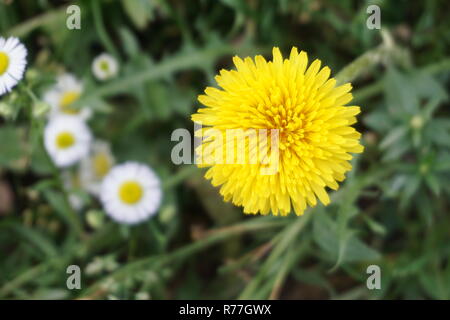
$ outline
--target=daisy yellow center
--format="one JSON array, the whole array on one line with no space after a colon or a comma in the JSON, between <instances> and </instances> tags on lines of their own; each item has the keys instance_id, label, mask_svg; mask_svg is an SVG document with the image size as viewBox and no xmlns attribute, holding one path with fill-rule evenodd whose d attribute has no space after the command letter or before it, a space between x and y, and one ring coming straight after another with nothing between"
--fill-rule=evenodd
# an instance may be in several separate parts
<instances>
[{"instance_id":1,"label":"daisy yellow center","mask_svg":"<svg viewBox=\"0 0 450 320\"><path fill-rule=\"evenodd\" d=\"M6 71L8 69L9 63L9 58L7 54L3 52L0 52L0 75L3 75Z\"/></svg>"},{"instance_id":2,"label":"daisy yellow center","mask_svg":"<svg viewBox=\"0 0 450 320\"><path fill-rule=\"evenodd\" d=\"M75 144L75 138L73 134L69 132L62 132L56 136L56 144L59 149L65 149L69 148Z\"/></svg>"},{"instance_id":3,"label":"daisy yellow center","mask_svg":"<svg viewBox=\"0 0 450 320\"><path fill-rule=\"evenodd\" d=\"M111 163L108 156L106 154L102 153L98 153L93 157L92 161L93 165L94 173L97 177L102 178L108 173L111 167Z\"/></svg>"},{"instance_id":4,"label":"daisy yellow center","mask_svg":"<svg viewBox=\"0 0 450 320\"><path fill-rule=\"evenodd\" d=\"M71 106L80 96L80 93L75 91L66 91L62 96L60 100L60 108L63 113L72 114L77 114L81 111Z\"/></svg>"},{"instance_id":5,"label":"daisy yellow center","mask_svg":"<svg viewBox=\"0 0 450 320\"><path fill-rule=\"evenodd\" d=\"M101 61L100 64L100 68L101 70L106 72L109 71L109 65L107 61Z\"/></svg>"},{"instance_id":6,"label":"daisy yellow center","mask_svg":"<svg viewBox=\"0 0 450 320\"><path fill-rule=\"evenodd\" d=\"M120 187L119 192L119 196L121 201L127 204L134 204L140 201L143 195L143 190L140 184L135 181L128 181L123 183Z\"/></svg>"}]
</instances>

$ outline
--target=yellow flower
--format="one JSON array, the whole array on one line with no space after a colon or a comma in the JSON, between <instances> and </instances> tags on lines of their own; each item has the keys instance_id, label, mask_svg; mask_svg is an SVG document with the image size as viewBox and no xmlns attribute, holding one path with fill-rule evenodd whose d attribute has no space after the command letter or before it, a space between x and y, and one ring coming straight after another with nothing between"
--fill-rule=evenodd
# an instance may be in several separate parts
<instances>
[{"instance_id":1,"label":"yellow flower","mask_svg":"<svg viewBox=\"0 0 450 320\"><path fill-rule=\"evenodd\" d=\"M317 59L308 67L307 54L293 47L289 59L284 60L278 48L273 48L273 61L267 61L261 56L256 56L254 62L250 57L243 60L237 57L233 59L237 69L232 71L222 70L215 80L222 89L207 87L204 95L199 95L199 101L207 108L201 108L191 119L205 127L196 131L196 136L204 137L202 143L196 150L200 160L199 167L210 167L205 176L215 186L220 186L220 192L225 201L232 201L235 205L243 206L244 213L278 214L287 215L293 207L297 215L302 215L307 206L316 206L316 196L325 206L330 202L326 187L336 190L339 182L345 179L345 172L351 170L352 153L361 153L363 149L359 142L360 134L351 125L357 122L355 116L361 111L358 106L344 106L352 100L351 87L349 83L336 87L336 80L330 77L330 70L327 66L321 69L321 62ZM245 139L245 148L237 149L233 139L225 139L224 144L222 138L227 136L227 129L258 130L277 130L277 140L260 139L257 148ZM267 161L255 163L254 159L259 153L259 159L267 160L268 156L260 155L265 146L271 153L275 153L278 166L275 174L264 174L260 169L268 166ZM247 161L236 163L222 162L220 156L226 158L229 153L233 153L232 158L236 160L235 150L238 155L242 153L249 153ZM212 129L221 134L207 134Z\"/></svg>"}]
</instances>

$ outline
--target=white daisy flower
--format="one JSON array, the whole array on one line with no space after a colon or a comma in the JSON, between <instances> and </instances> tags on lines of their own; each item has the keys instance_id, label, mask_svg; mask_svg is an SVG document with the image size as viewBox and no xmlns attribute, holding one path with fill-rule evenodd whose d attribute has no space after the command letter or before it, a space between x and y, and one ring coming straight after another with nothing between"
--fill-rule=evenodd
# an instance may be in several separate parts
<instances>
[{"instance_id":1,"label":"white daisy flower","mask_svg":"<svg viewBox=\"0 0 450 320\"><path fill-rule=\"evenodd\" d=\"M76 108L71 105L79 99L83 91L83 84L71 74L63 74L58 77L55 86L46 92L43 99L46 102L51 106L51 110L50 117L61 115L75 116L85 120L89 119L92 113L91 109L87 107Z\"/></svg>"},{"instance_id":2,"label":"white daisy flower","mask_svg":"<svg viewBox=\"0 0 450 320\"><path fill-rule=\"evenodd\" d=\"M114 165L115 164L115 160L111 152L110 145L106 142L98 140L92 144L91 153L85 158L81 161L80 172L81 185L89 192L97 197L100 193L100 189L103 179Z\"/></svg>"},{"instance_id":3,"label":"white daisy flower","mask_svg":"<svg viewBox=\"0 0 450 320\"><path fill-rule=\"evenodd\" d=\"M27 63L26 59L27 51L25 47L18 39L14 37L10 37L6 39L0 36L0 96L8 92L22 79L25 69Z\"/></svg>"},{"instance_id":4,"label":"white daisy flower","mask_svg":"<svg viewBox=\"0 0 450 320\"><path fill-rule=\"evenodd\" d=\"M112 56L106 53L103 53L94 59L92 65L92 71L94 75L97 79L102 81L107 80L113 78L117 75L118 71L118 63L116 59Z\"/></svg>"},{"instance_id":5,"label":"white daisy flower","mask_svg":"<svg viewBox=\"0 0 450 320\"><path fill-rule=\"evenodd\" d=\"M56 165L59 167L66 167L74 164L89 154L91 139L91 132L84 122L78 118L70 116L59 116L51 119L45 128L44 137L44 141L46 149Z\"/></svg>"},{"instance_id":6,"label":"white daisy flower","mask_svg":"<svg viewBox=\"0 0 450 320\"><path fill-rule=\"evenodd\" d=\"M126 224L135 224L145 220L156 213L160 205L162 197L162 193L160 181L152 169L145 165L133 162L128 162L121 165L115 166L104 179L102 184L100 197L104 208L106 212L110 217L118 222Z\"/></svg>"}]
</instances>

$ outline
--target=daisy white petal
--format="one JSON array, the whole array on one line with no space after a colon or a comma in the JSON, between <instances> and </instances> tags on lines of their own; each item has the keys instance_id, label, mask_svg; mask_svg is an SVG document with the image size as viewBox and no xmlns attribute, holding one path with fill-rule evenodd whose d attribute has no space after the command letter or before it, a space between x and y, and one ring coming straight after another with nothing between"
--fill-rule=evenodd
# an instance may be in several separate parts
<instances>
[{"instance_id":1,"label":"daisy white petal","mask_svg":"<svg viewBox=\"0 0 450 320\"><path fill-rule=\"evenodd\" d=\"M27 61L26 62L27 51L25 47L18 39L14 37L10 37L7 39L0 37L0 96L10 91L23 77L24 72L26 67Z\"/></svg>"},{"instance_id":2,"label":"daisy white petal","mask_svg":"<svg viewBox=\"0 0 450 320\"><path fill-rule=\"evenodd\" d=\"M80 97L83 92L83 85L76 77L71 74L63 74L58 77L55 85L44 94L43 100L51 106L51 111L50 116L52 117L62 115L77 117L86 120L90 118L92 114L92 110L88 107L84 106L80 108L73 107L73 105Z\"/></svg>"},{"instance_id":3,"label":"daisy white petal","mask_svg":"<svg viewBox=\"0 0 450 320\"><path fill-rule=\"evenodd\" d=\"M83 158L89 153L91 141L91 134L89 129L81 119L69 116L59 116L51 119L45 128L44 137L44 143L47 151L55 163L57 167L65 167L70 166L81 160Z\"/></svg>"},{"instance_id":4,"label":"daisy white petal","mask_svg":"<svg viewBox=\"0 0 450 320\"><path fill-rule=\"evenodd\" d=\"M73 173L69 171L63 171L61 176L63 183L64 187L68 193L69 195L68 199L71 206L75 211L81 211L81 209L83 209L84 204L84 200L77 193L73 192L74 189L79 188L80 188L80 183L78 175Z\"/></svg>"},{"instance_id":5,"label":"daisy white petal","mask_svg":"<svg viewBox=\"0 0 450 320\"><path fill-rule=\"evenodd\" d=\"M95 196L99 195L100 191L101 184L103 179L114 165L115 160L111 152L109 144L103 141L96 140L92 145L91 151L89 155L81 161L80 172L80 177L82 186L89 192Z\"/></svg>"},{"instance_id":6,"label":"daisy white petal","mask_svg":"<svg viewBox=\"0 0 450 320\"><path fill-rule=\"evenodd\" d=\"M92 71L94 75L97 79L102 81L107 80L113 78L117 75L118 71L118 64L115 58L107 53L103 53L94 59L92 65Z\"/></svg>"},{"instance_id":7,"label":"daisy white petal","mask_svg":"<svg viewBox=\"0 0 450 320\"><path fill-rule=\"evenodd\" d=\"M135 224L144 221L156 213L161 203L162 195L160 180L153 171L146 165L134 162L127 162L113 168L104 179L101 186L100 197L101 201L106 212L112 219L120 223L129 224Z\"/></svg>"}]
</instances>

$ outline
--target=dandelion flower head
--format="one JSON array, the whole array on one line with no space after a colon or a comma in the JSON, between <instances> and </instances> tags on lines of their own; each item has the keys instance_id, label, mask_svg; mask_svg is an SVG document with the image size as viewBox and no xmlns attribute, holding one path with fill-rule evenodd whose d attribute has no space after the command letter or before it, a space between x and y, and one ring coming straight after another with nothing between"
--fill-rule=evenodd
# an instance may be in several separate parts
<instances>
[{"instance_id":1,"label":"dandelion flower head","mask_svg":"<svg viewBox=\"0 0 450 320\"><path fill-rule=\"evenodd\" d=\"M206 129L214 128L226 136L225 132L229 129L278 130L278 139L276 143L278 167L274 174L261 174L261 167L268 166L263 163L220 163L209 160L198 165L208 168L205 177L211 180L213 186L220 186L220 192L225 201L232 201L235 205L243 207L244 213L253 214L259 213L263 214L286 215L293 210L298 215L303 214L307 206L316 206L317 198L326 206L330 201L326 188L335 190L339 188L338 182L345 180L345 173L351 169L352 153L361 153L364 147L359 143L360 134L351 126L357 122L356 116L360 111L359 106L346 106L352 99L351 84L336 85L336 80L330 77L331 70L327 67L321 67L321 60L315 60L308 66L307 54L293 47L288 59L284 59L278 47L273 49L273 61L267 61L260 54L253 59L234 57L235 70L221 70L216 80L220 88L208 87L198 99L205 107L192 116L193 121L202 125L202 129L196 131L197 136L203 137L201 150L210 149L218 140L206 134ZM224 147L220 147L224 154L230 151L229 145L233 142L225 139ZM244 151L251 155L255 153L247 140ZM266 142L269 152L275 150L275 144Z\"/></svg>"}]
</instances>

